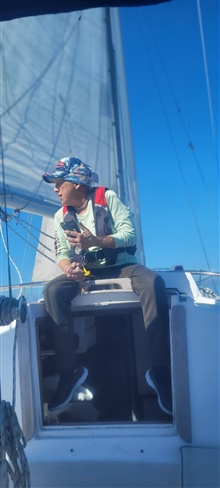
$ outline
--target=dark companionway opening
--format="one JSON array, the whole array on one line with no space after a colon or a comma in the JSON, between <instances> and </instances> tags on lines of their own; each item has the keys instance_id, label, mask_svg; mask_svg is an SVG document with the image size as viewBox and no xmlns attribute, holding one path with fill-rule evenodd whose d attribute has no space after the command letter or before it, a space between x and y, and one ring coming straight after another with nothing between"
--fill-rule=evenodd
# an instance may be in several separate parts
<instances>
[{"instance_id":1,"label":"dark companionway opening","mask_svg":"<svg viewBox=\"0 0 220 488\"><path fill-rule=\"evenodd\" d=\"M141 310L136 310L129 313L110 312L98 314L93 317L85 318L89 325L89 340L86 336L86 330L82 337L76 336L79 345L78 362L87 368L89 372L87 379L69 404L60 411L48 412L47 404L55 389L58 381L56 370L53 345L52 324L49 317L39 317L36 321L38 344L39 372L43 425L62 424L116 422L172 422L172 418L165 413L159 408L155 394L145 381L145 374L148 368L148 358L146 337ZM86 324L83 315L74 318L76 332L81 331Z\"/></svg>"}]
</instances>

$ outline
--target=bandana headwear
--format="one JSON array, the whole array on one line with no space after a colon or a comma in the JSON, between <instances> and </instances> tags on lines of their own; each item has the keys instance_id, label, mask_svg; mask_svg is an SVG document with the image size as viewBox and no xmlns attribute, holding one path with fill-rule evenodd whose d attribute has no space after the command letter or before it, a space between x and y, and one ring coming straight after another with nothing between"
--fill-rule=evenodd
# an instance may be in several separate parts
<instances>
[{"instance_id":1,"label":"bandana headwear","mask_svg":"<svg viewBox=\"0 0 220 488\"><path fill-rule=\"evenodd\" d=\"M64 181L68 181L89 187L91 187L93 183L98 183L98 175L92 172L90 166L84 163L80 160L76 158L72 157L68 157L60 160L58 163L54 172L50 174L44 174L43 177L44 180L49 183L53 183L56 179L60 178L64 180Z\"/></svg>"}]
</instances>

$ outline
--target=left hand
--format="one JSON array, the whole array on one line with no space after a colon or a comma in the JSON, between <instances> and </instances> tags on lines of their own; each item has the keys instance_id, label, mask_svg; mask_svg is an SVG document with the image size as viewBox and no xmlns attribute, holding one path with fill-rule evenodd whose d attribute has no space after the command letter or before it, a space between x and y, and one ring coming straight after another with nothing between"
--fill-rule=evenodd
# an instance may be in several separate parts
<instances>
[{"instance_id":1,"label":"left hand","mask_svg":"<svg viewBox=\"0 0 220 488\"><path fill-rule=\"evenodd\" d=\"M87 228L81 223L80 224L82 231L80 234L75 231L71 231L69 230L65 231L66 235L66 239L67 239L71 246L79 247L81 249L87 249L90 247L95 246L95 236L90 232L88 228Z\"/></svg>"}]
</instances>

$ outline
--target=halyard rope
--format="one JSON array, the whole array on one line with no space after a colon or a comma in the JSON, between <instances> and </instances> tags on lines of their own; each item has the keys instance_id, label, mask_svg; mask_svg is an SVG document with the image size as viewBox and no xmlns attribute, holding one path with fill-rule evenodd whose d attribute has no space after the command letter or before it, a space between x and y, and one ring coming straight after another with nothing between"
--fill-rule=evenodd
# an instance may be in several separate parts
<instances>
[{"instance_id":1,"label":"halyard rope","mask_svg":"<svg viewBox=\"0 0 220 488\"><path fill-rule=\"evenodd\" d=\"M15 410L16 390L16 355L17 333L17 326L16 324L13 351L13 405L3 400L0 403L0 488L9 488L9 477L11 478L14 488L30 488L30 474L27 459L24 450L26 446L26 441L19 424Z\"/></svg>"}]
</instances>

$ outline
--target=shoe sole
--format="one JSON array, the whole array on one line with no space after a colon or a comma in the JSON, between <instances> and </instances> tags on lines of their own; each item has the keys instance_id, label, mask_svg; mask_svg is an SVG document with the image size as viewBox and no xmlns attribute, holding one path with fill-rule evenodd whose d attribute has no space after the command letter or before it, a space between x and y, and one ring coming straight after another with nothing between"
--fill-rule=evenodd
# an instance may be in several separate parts
<instances>
[{"instance_id":1,"label":"shoe sole","mask_svg":"<svg viewBox=\"0 0 220 488\"><path fill-rule=\"evenodd\" d=\"M161 401L160 397L159 392L156 387L152 379L151 378L149 371L147 371L146 374L146 380L149 386L157 393L158 401L160 408L166 413L172 416L172 412L164 407L164 406Z\"/></svg>"},{"instance_id":2,"label":"shoe sole","mask_svg":"<svg viewBox=\"0 0 220 488\"><path fill-rule=\"evenodd\" d=\"M83 372L81 376L75 384L66 400L61 404L58 405L58 406L50 408L47 409L52 412L53 411L61 409L63 407L69 403L74 393L79 386L84 382L88 375L88 369L84 367L83 368Z\"/></svg>"}]
</instances>

